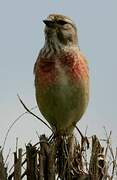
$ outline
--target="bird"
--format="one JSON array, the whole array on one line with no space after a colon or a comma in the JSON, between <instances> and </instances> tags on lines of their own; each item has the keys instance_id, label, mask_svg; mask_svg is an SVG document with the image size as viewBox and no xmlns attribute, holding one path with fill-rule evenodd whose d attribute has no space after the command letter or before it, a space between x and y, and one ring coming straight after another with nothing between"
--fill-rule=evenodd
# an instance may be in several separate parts
<instances>
[{"instance_id":1,"label":"bird","mask_svg":"<svg viewBox=\"0 0 117 180\"><path fill-rule=\"evenodd\" d=\"M81 53L78 42L78 37L77 28L73 20L69 17L65 16L61 14L50 14L47 18L43 20L45 27L44 31L45 39L44 45L42 47L37 58L34 66L35 86L36 101L40 111L52 128L53 131L61 135L68 135L72 134L77 123L81 118L85 112L88 104L89 98L89 70L87 61L84 55Z\"/></svg>"}]
</instances>

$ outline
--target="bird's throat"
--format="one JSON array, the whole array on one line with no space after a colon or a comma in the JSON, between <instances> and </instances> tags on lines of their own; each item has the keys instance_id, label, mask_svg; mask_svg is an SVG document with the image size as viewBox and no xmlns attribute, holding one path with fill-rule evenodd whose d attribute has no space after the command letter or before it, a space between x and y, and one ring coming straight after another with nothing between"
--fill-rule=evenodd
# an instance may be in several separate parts
<instances>
[{"instance_id":1,"label":"bird's throat","mask_svg":"<svg viewBox=\"0 0 117 180\"><path fill-rule=\"evenodd\" d=\"M70 48L78 48L75 43L75 45L74 45L70 43L65 44L60 42L57 38L56 36L52 36L54 37L45 38L45 43L43 47L40 52L40 56L45 57L47 58L45 59L49 59L54 56L61 56L59 55L64 52L68 52L72 49Z\"/></svg>"}]
</instances>

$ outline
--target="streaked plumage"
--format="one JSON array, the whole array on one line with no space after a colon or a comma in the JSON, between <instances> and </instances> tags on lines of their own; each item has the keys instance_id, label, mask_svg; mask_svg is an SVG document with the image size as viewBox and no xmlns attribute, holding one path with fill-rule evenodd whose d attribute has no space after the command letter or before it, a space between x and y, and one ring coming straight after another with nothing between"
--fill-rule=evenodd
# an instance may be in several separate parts
<instances>
[{"instance_id":1,"label":"streaked plumage","mask_svg":"<svg viewBox=\"0 0 117 180\"><path fill-rule=\"evenodd\" d=\"M62 15L53 14L48 16L48 18L43 22L46 24L45 29L45 42L44 46L40 51L39 55L35 64L34 70L35 78L36 98L38 106L41 112L45 118L49 123L54 130L61 134L71 134L76 124L81 118L85 111L88 103L89 95L89 80L87 63L84 57L81 53L78 47L76 26L74 24L71 19Z\"/></svg>"}]
</instances>

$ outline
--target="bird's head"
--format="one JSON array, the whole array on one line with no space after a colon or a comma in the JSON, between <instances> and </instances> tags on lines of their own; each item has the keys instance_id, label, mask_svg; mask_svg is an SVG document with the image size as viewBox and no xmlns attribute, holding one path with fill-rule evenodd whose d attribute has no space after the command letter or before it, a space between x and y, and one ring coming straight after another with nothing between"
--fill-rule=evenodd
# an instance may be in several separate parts
<instances>
[{"instance_id":1,"label":"bird's head","mask_svg":"<svg viewBox=\"0 0 117 180\"><path fill-rule=\"evenodd\" d=\"M77 30L75 25L72 20L68 17L62 15L56 14L51 14L47 17L48 18L42 21L45 23L45 40L50 41L48 42L53 42L57 44L60 44L64 46L77 45Z\"/></svg>"}]
</instances>

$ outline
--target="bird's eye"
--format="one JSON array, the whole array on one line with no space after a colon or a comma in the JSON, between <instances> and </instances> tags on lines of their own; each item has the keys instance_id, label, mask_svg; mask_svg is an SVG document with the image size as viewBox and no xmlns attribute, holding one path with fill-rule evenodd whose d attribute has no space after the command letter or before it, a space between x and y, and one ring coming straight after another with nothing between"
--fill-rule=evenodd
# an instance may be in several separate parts
<instances>
[{"instance_id":1,"label":"bird's eye","mask_svg":"<svg viewBox=\"0 0 117 180\"><path fill-rule=\"evenodd\" d=\"M67 23L67 22L63 20L59 20L58 19L57 24L62 25L68 24Z\"/></svg>"}]
</instances>

